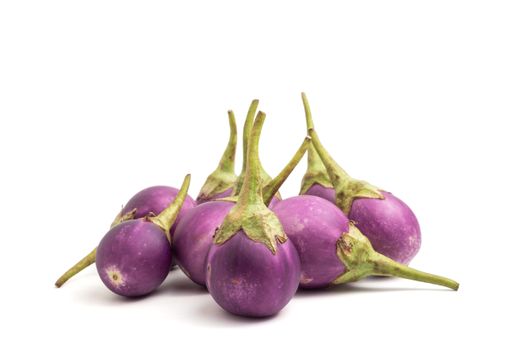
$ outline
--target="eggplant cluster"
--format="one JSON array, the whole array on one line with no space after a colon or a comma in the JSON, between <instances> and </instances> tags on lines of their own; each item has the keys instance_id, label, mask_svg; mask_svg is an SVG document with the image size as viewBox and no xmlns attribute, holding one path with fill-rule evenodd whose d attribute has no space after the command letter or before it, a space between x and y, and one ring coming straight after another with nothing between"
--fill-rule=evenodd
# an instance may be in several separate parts
<instances>
[{"instance_id":1,"label":"eggplant cluster","mask_svg":"<svg viewBox=\"0 0 525 350\"><path fill-rule=\"evenodd\" d=\"M456 290L460 285L451 279L423 272L407 266L420 248L421 234L416 216L406 204L394 195L364 181L352 178L337 163L323 146L314 127L308 100L303 92L302 97L306 117L307 135L297 151L279 174L273 178L263 169L259 157L259 141L266 114L258 109L258 99L251 102L243 127L243 164L241 174L235 174L235 157L237 142L237 130L234 112L228 111L230 131L229 141L217 168L208 177L195 202L188 194L190 175L186 175L180 190L166 186L150 187L139 192L122 208L97 247L59 278L55 284L59 287L77 273L94 263L104 285L114 293L127 297L148 295L163 282L174 264L196 284L206 287L213 298L222 308L234 314L249 317L264 317L276 314L291 300L298 288L322 288L355 281L371 275L394 276L440 285ZM305 154L308 153L308 165L298 196L282 199L278 190Z\"/></svg>"}]
</instances>

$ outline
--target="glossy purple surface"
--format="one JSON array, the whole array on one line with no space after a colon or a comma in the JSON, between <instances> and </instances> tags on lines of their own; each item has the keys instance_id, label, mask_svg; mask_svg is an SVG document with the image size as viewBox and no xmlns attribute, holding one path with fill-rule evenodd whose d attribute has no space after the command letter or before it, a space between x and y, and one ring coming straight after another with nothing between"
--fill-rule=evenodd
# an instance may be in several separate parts
<instances>
[{"instance_id":1,"label":"glossy purple surface","mask_svg":"<svg viewBox=\"0 0 525 350\"><path fill-rule=\"evenodd\" d=\"M173 251L176 263L186 275L196 283L205 286L206 282L206 258L213 241L213 237L215 230L219 227L230 210L234 205L234 203L221 201L214 201L201 204L189 210L180 221L174 233L172 241Z\"/></svg>"},{"instance_id":2,"label":"glossy purple surface","mask_svg":"<svg viewBox=\"0 0 525 350\"><path fill-rule=\"evenodd\" d=\"M169 206L179 192L179 190L175 188L167 186L153 186L143 190L134 195L123 208L122 212L126 213L134 209L138 209L135 215L135 218L141 218L151 213L157 215ZM178 223L188 210L195 207L196 203L188 194L179 213L179 214L174 224L171 229L172 234Z\"/></svg>"},{"instance_id":3,"label":"glossy purple surface","mask_svg":"<svg viewBox=\"0 0 525 350\"><path fill-rule=\"evenodd\" d=\"M348 218L356 222L356 225L360 230L370 241L376 251L392 259L404 264L408 264L418 252L421 244L421 237L420 228L417 219L411 209L402 201L390 193L383 191L381 193L385 196L385 200L365 198L359 198L354 200ZM307 192L307 194L317 196L328 200L335 204L335 193L334 189L328 188L315 184Z\"/></svg>"},{"instance_id":4,"label":"glossy purple surface","mask_svg":"<svg viewBox=\"0 0 525 350\"><path fill-rule=\"evenodd\" d=\"M376 251L391 258L392 259L404 264L408 264L419 250L421 243L421 238L420 227L416 217L410 208L402 201L390 193L381 191L385 198L384 200L362 198L354 200L349 217L356 225L368 238Z\"/></svg>"},{"instance_id":5,"label":"glossy purple surface","mask_svg":"<svg viewBox=\"0 0 525 350\"><path fill-rule=\"evenodd\" d=\"M317 184L312 185L306 192L305 194L308 195L320 197L325 199L335 204L335 190L332 188L327 188L321 185L316 183Z\"/></svg>"},{"instance_id":6,"label":"glossy purple surface","mask_svg":"<svg viewBox=\"0 0 525 350\"><path fill-rule=\"evenodd\" d=\"M207 287L215 301L224 309L231 313L243 316L254 317L264 317L276 314L290 301L298 288L300 276L300 261L296 250L290 240L278 245L277 252L275 256L264 244L252 241L241 230L221 246L213 244L208 255L206 281Z\"/></svg>"},{"instance_id":7,"label":"glossy purple surface","mask_svg":"<svg viewBox=\"0 0 525 350\"><path fill-rule=\"evenodd\" d=\"M287 235L297 249L301 262L301 288L320 288L328 286L331 282L344 272L345 268L336 253L336 242L343 233L348 231L348 219L334 204L320 197L307 195L302 195L286 199L274 206L273 210L281 222Z\"/></svg>"},{"instance_id":8,"label":"glossy purple surface","mask_svg":"<svg viewBox=\"0 0 525 350\"><path fill-rule=\"evenodd\" d=\"M171 263L171 254L170 245L163 231L156 225L143 219L135 219L120 224L111 229L102 239L97 249L96 262L97 271L104 284L113 292L123 296L134 297L148 294L157 288L164 280L168 274Z\"/></svg>"},{"instance_id":9,"label":"glossy purple surface","mask_svg":"<svg viewBox=\"0 0 525 350\"><path fill-rule=\"evenodd\" d=\"M231 196L232 192L233 192L233 188L230 188L226 190L209 198L202 198L198 197L196 202L197 204L201 204L206 203L215 199L218 199L227 197Z\"/></svg>"}]
</instances>

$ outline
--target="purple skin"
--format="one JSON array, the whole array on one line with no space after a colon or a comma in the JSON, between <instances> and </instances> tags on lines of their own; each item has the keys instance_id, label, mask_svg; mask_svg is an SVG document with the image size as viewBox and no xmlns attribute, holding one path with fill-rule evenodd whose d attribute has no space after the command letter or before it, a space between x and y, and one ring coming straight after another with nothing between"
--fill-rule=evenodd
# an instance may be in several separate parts
<instances>
[{"instance_id":1,"label":"purple skin","mask_svg":"<svg viewBox=\"0 0 525 350\"><path fill-rule=\"evenodd\" d=\"M230 188L218 194L213 196L210 198L197 198L197 202L196 200L197 205L198 205L212 201L218 199L225 198L231 196L233 192L233 188Z\"/></svg>"},{"instance_id":2,"label":"purple skin","mask_svg":"<svg viewBox=\"0 0 525 350\"><path fill-rule=\"evenodd\" d=\"M124 214L136 208L135 218L141 218L146 216L150 213L157 215L169 206L172 201L176 196L178 194L179 190L175 188L167 186L154 186L145 189L139 192L132 197L124 207L122 210ZM195 201L188 195L187 195L179 214L175 222L171 228L170 232L173 233L178 223L184 216L187 211L196 206Z\"/></svg>"},{"instance_id":3,"label":"purple skin","mask_svg":"<svg viewBox=\"0 0 525 350\"><path fill-rule=\"evenodd\" d=\"M229 197L232 195L233 189L229 189L217 195L210 199L197 199L197 205L220 199ZM278 196L274 196L268 206L270 208L281 200Z\"/></svg>"},{"instance_id":4,"label":"purple skin","mask_svg":"<svg viewBox=\"0 0 525 350\"><path fill-rule=\"evenodd\" d=\"M172 237L174 258L177 264L181 269L191 280L200 285L206 286L206 258L212 244L215 231L220 225L230 210L235 204L231 202L221 201L214 201L201 204L189 210L180 221Z\"/></svg>"},{"instance_id":5,"label":"purple skin","mask_svg":"<svg viewBox=\"0 0 525 350\"><path fill-rule=\"evenodd\" d=\"M355 199L350 212L349 219L355 222L355 224L367 237L376 251L391 258L396 261L407 265L417 253L421 245L421 236L420 227L416 217L410 208L402 201L389 192L381 191L384 197L384 200L363 198Z\"/></svg>"},{"instance_id":6,"label":"purple skin","mask_svg":"<svg viewBox=\"0 0 525 350\"><path fill-rule=\"evenodd\" d=\"M308 195L320 197L325 199L335 204L335 192L334 188L325 187L317 183L313 185L304 193Z\"/></svg>"},{"instance_id":7,"label":"purple skin","mask_svg":"<svg viewBox=\"0 0 525 350\"><path fill-rule=\"evenodd\" d=\"M163 230L155 224L142 219L135 219L120 224L111 229L103 238L98 247L96 257L96 265L98 273L103 282L110 290L119 295L129 297L136 297L149 294L159 286L167 276L170 269L172 259L170 245Z\"/></svg>"},{"instance_id":8,"label":"purple skin","mask_svg":"<svg viewBox=\"0 0 525 350\"><path fill-rule=\"evenodd\" d=\"M347 232L349 227L349 221L342 212L332 203L322 198L309 195L301 195L282 200L273 209L283 226L285 232L298 251L301 262L301 274L300 287L305 288L321 288L327 286L345 271L345 267L336 254L336 243L342 233Z\"/></svg>"},{"instance_id":9,"label":"purple skin","mask_svg":"<svg viewBox=\"0 0 525 350\"><path fill-rule=\"evenodd\" d=\"M381 191L385 199L362 198L358 198L353 201L348 218L353 221L360 230L370 241L376 251L396 261L407 265L419 251L421 244L421 234L419 224L415 215L409 207L402 201L390 193L385 191ZM326 188L318 184L314 184L306 193L310 195L317 196L326 199L335 204L335 190L332 188Z\"/></svg>"},{"instance_id":10,"label":"purple skin","mask_svg":"<svg viewBox=\"0 0 525 350\"><path fill-rule=\"evenodd\" d=\"M348 220L340 209L333 204L321 198L305 195L285 199L274 208L274 212L283 226L286 234L296 247L300 257L302 273L301 288L318 288L327 287L332 284L338 284L356 281L370 275L395 276L444 286L456 290L460 287L456 281L440 276L434 275L413 269L376 252L372 247L368 239Z\"/></svg>"},{"instance_id":11,"label":"purple skin","mask_svg":"<svg viewBox=\"0 0 525 350\"><path fill-rule=\"evenodd\" d=\"M220 201L213 201L201 204L187 211L181 220L172 236L173 247L173 251L176 263L181 269L191 280L200 285L206 286L205 270L207 254L213 242L213 236L216 230L220 225L229 211L234 206L234 202ZM275 196L272 200L269 206L271 208L282 200Z\"/></svg>"},{"instance_id":12,"label":"purple skin","mask_svg":"<svg viewBox=\"0 0 525 350\"><path fill-rule=\"evenodd\" d=\"M255 317L265 317L273 315L280 311L292 298L298 287L300 276L300 260L294 245L288 240L283 244L279 244L275 255L263 244L253 241L240 231L222 245L213 244L209 252L207 261L206 284L210 293L218 304L228 312L242 316Z\"/></svg>"}]
</instances>

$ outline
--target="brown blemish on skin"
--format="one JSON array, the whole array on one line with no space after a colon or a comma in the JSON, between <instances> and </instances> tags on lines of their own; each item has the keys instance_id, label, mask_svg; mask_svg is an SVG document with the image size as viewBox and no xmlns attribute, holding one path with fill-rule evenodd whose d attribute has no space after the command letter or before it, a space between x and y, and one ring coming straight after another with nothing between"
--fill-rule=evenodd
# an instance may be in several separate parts
<instances>
[{"instance_id":1,"label":"brown blemish on skin","mask_svg":"<svg viewBox=\"0 0 525 350\"><path fill-rule=\"evenodd\" d=\"M125 284L125 280L119 269L115 266L111 266L111 267L106 268L106 273L108 277L110 282L116 287L120 287L124 285Z\"/></svg>"}]
</instances>

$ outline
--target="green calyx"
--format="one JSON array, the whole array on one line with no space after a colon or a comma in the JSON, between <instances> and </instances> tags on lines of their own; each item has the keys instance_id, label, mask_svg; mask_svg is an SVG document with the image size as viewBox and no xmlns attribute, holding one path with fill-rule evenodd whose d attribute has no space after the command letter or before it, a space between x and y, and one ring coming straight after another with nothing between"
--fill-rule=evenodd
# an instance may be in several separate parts
<instances>
[{"instance_id":1,"label":"green calyx","mask_svg":"<svg viewBox=\"0 0 525 350\"><path fill-rule=\"evenodd\" d=\"M164 232L171 245L171 239L170 230L172 226L176 220L179 213L181 209L187 194L189 187L191 179L191 175L187 174L184 179L183 183L177 195L167 208L164 209L159 215L155 216L149 216L145 218L147 220L155 224L161 228Z\"/></svg>"},{"instance_id":2,"label":"green calyx","mask_svg":"<svg viewBox=\"0 0 525 350\"><path fill-rule=\"evenodd\" d=\"M342 234L336 244L337 255L345 267L346 271L332 282L332 284L340 284L357 281L370 275L393 276L444 286L456 290L459 288L459 283L448 278L431 274L414 269L399 263L375 251L370 242L351 221L348 232Z\"/></svg>"},{"instance_id":3,"label":"green calyx","mask_svg":"<svg viewBox=\"0 0 525 350\"><path fill-rule=\"evenodd\" d=\"M265 118L264 112L259 112L256 118L251 131L247 150L245 179L241 188L236 205L232 208L214 235L214 243L219 245L225 243L237 233L242 230L250 240L264 244L273 254L276 254L278 242L282 244L288 239L281 224L277 217L272 211L268 209L264 203L262 194L263 182L259 165L258 150L260 135Z\"/></svg>"},{"instance_id":4,"label":"green calyx","mask_svg":"<svg viewBox=\"0 0 525 350\"><path fill-rule=\"evenodd\" d=\"M135 207L134 209L126 213L123 213L122 210L120 211L113 221L110 227L111 228L112 228L125 221L131 220L134 219L136 214L137 210Z\"/></svg>"},{"instance_id":5,"label":"green calyx","mask_svg":"<svg viewBox=\"0 0 525 350\"><path fill-rule=\"evenodd\" d=\"M366 198L385 199L378 188L364 181L351 178L337 163L329 154L321 143L315 130L308 101L305 94L301 93L306 116L308 133L312 140L312 146L309 155L308 169L303 179L301 190L301 194L304 194L313 184L317 183L325 187L334 188L336 193L336 204L344 213L349 214L353 200L357 198Z\"/></svg>"},{"instance_id":6,"label":"green calyx","mask_svg":"<svg viewBox=\"0 0 525 350\"><path fill-rule=\"evenodd\" d=\"M308 148L308 163L306 172L302 180L300 194L305 194L313 185L318 184L326 188L331 188L333 187L329 176L326 169L313 144L310 144ZM307 130L313 129L313 121L308 100L304 91L301 95L305 112L307 126Z\"/></svg>"},{"instance_id":7,"label":"green calyx","mask_svg":"<svg viewBox=\"0 0 525 350\"><path fill-rule=\"evenodd\" d=\"M329 174L331 182L336 193L336 204L345 214L349 213L354 199L359 198L365 198L384 199L384 197L378 188L365 181L353 179L339 166L322 145L316 132L314 129L309 129L308 133L312 139L312 143L320 156Z\"/></svg>"},{"instance_id":8,"label":"green calyx","mask_svg":"<svg viewBox=\"0 0 525 350\"><path fill-rule=\"evenodd\" d=\"M248 146L249 140L253 126L254 122L255 116L259 102L260 101L256 99L251 102L244 124L243 129L243 163L241 173L238 177L234 185L234 189L232 194L232 198L238 196L242 188L246 172L247 165L248 151ZM261 165L260 166L260 175L262 179L264 185L271 181L271 178ZM259 154L257 158L260 164Z\"/></svg>"},{"instance_id":9,"label":"green calyx","mask_svg":"<svg viewBox=\"0 0 525 350\"><path fill-rule=\"evenodd\" d=\"M227 146L215 171L210 174L203 185L197 198L198 201L203 200L207 200L235 186L237 178L234 168L235 168L235 160L237 140L237 128L234 114L232 110L228 111L230 134L229 140Z\"/></svg>"},{"instance_id":10,"label":"green calyx","mask_svg":"<svg viewBox=\"0 0 525 350\"><path fill-rule=\"evenodd\" d=\"M277 242L282 243L286 242L287 238L281 224L275 214L268 209L264 204L261 199L261 203L247 205L240 209L237 205L229 212L221 226L214 236L214 243L220 245L226 242L242 229L247 237L256 242L263 243L274 255L277 250Z\"/></svg>"},{"instance_id":11,"label":"green calyx","mask_svg":"<svg viewBox=\"0 0 525 350\"><path fill-rule=\"evenodd\" d=\"M300 161L304 155L311 142L311 138L306 137L301 145L287 165L284 167L278 175L265 185L262 191L264 204L268 206L273 198L277 194L279 189ZM238 200L239 196L230 196L226 197L214 199L214 201L224 201L236 203Z\"/></svg>"},{"instance_id":12,"label":"green calyx","mask_svg":"<svg viewBox=\"0 0 525 350\"><path fill-rule=\"evenodd\" d=\"M237 196L227 196L229 197L224 197L212 199L213 202L218 201L229 202L233 203L237 203L239 197Z\"/></svg>"}]
</instances>

